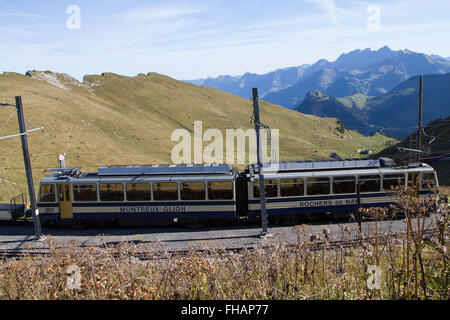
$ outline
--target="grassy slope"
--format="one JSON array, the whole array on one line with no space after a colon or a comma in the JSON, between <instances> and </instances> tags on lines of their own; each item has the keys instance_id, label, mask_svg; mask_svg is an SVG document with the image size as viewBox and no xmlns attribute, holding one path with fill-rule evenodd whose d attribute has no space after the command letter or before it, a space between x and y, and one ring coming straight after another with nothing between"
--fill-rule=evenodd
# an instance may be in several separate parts
<instances>
[{"instance_id":1,"label":"grassy slope","mask_svg":"<svg viewBox=\"0 0 450 320\"><path fill-rule=\"evenodd\" d=\"M359 93L354 94L354 95L341 98L336 98L336 99L347 107L349 108L353 108L353 106L360 110L365 108L368 100L373 97L370 97L360 93Z\"/></svg>"},{"instance_id":2,"label":"grassy slope","mask_svg":"<svg viewBox=\"0 0 450 320\"><path fill-rule=\"evenodd\" d=\"M82 84L61 74L35 72L34 77L45 75L53 77L70 90L65 90L46 81L14 73L0 74L0 102L14 103L14 96L21 95L24 106L25 117L35 126L44 126L46 130L30 133L29 138L35 184L43 177L42 169L59 166L55 156L60 153L67 153L67 166L85 166L87 171L94 171L98 166L113 164L171 163L171 151L176 143L171 141L171 135L174 129L184 128L192 132L194 121L203 120L203 133L209 128L219 128L225 137L225 129L252 128L249 118L253 110L252 101L218 90L180 82L163 75L153 73L134 77L127 77L107 73L102 76L86 76ZM336 152L345 157L357 157L356 151L361 144L376 151L382 150L387 140L384 136L365 137L354 131L346 130L344 137L337 130L337 119L325 119L303 114L261 101L261 119L273 129L280 129L280 160L309 159L329 159L329 154ZM8 201L12 196L26 191L26 179L24 175L22 152L19 138L0 140L0 201ZM17 120L14 107L0 109L0 137L18 132ZM3 124L11 116L11 120L2 128Z\"/></svg>"}]
</instances>

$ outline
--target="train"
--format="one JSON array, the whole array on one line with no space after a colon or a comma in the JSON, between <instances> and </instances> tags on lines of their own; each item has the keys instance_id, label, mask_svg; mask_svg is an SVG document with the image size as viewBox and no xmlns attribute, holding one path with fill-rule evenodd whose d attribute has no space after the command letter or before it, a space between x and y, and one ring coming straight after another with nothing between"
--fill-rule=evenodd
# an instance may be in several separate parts
<instances>
[{"instance_id":1,"label":"train","mask_svg":"<svg viewBox=\"0 0 450 320\"><path fill-rule=\"evenodd\" d=\"M253 164L239 170L226 164L191 165L138 165L132 166L118 165L101 167L94 173L86 173L80 168L60 168L47 170L48 174L39 184L38 207L41 222L45 225L81 225L98 224L143 225L204 224L234 224L261 220L261 207L259 175L259 166ZM296 161L262 164L267 216L270 224L291 220L314 219L320 217L340 217L354 214L359 208L388 207L397 201L394 187L404 186L409 193L419 197L429 197L439 185L437 174L432 167L424 163L399 165L389 158L373 159L355 159L320 161Z\"/></svg>"}]
</instances>

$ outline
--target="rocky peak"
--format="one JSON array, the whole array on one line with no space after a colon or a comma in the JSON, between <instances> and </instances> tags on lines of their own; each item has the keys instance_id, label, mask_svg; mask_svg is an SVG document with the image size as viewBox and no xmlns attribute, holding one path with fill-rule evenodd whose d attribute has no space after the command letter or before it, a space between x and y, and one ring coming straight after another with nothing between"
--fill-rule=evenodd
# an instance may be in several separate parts
<instances>
[{"instance_id":1,"label":"rocky peak","mask_svg":"<svg viewBox=\"0 0 450 320\"><path fill-rule=\"evenodd\" d=\"M32 70L26 72L25 75L33 79L40 81L44 81L65 91L69 91L75 87L80 87L85 89L92 94L94 93L90 87L65 73L57 73L50 71L42 71Z\"/></svg>"}]
</instances>

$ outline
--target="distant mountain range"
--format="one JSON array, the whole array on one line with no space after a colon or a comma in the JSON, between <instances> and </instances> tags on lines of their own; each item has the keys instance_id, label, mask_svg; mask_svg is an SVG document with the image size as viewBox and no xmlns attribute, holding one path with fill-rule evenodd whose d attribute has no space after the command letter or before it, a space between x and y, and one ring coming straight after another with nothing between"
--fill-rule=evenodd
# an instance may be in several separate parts
<instances>
[{"instance_id":1,"label":"distant mountain range","mask_svg":"<svg viewBox=\"0 0 450 320\"><path fill-rule=\"evenodd\" d=\"M404 81L415 75L432 74L441 74L450 72L450 57L446 58L436 55L428 55L421 53L416 53L409 50L401 50L395 51L386 46L376 50L367 49L363 50L356 50L340 55L336 61L332 62L322 59L311 65L304 65L277 70L263 75L247 73L241 76L222 76L215 78L210 78L185 81L198 85L210 87L229 92L250 99L253 86L258 88L260 98L271 103L280 105L293 109L303 102L310 90L319 90L328 95L339 97L345 97L359 93L369 96L377 96L385 94Z\"/></svg>"},{"instance_id":2,"label":"distant mountain range","mask_svg":"<svg viewBox=\"0 0 450 320\"><path fill-rule=\"evenodd\" d=\"M311 70L306 72L311 66L307 64L296 67L290 67L273 71L269 73L261 75L250 73L246 73L241 76L232 76L226 75L215 78L211 78L194 80L187 80L184 82L189 82L196 85L209 87L219 89L246 98L250 98L252 94L252 88L258 87L259 96L262 97L271 92L275 92L282 89L288 88L305 76L311 74Z\"/></svg>"},{"instance_id":3,"label":"distant mountain range","mask_svg":"<svg viewBox=\"0 0 450 320\"><path fill-rule=\"evenodd\" d=\"M342 98L333 97L318 90L313 90L308 93L306 99L295 109L300 112L322 117L336 117L345 123L346 127L357 130L365 134L370 134L376 131L395 137L405 138L417 129L418 119L419 76L415 76L403 82L387 93L376 97L370 97L359 93ZM424 90L423 95L423 123L427 123L436 119L447 117L450 113L450 73L440 75L425 75L423 81Z\"/></svg>"}]
</instances>

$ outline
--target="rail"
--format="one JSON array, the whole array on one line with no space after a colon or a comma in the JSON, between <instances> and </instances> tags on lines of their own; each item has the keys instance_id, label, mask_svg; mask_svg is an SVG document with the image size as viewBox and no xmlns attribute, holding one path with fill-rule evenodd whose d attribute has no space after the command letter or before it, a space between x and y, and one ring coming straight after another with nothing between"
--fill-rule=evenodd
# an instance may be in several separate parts
<instances>
[{"instance_id":1,"label":"rail","mask_svg":"<svg viewBox=\"0 0 450 320\"><path fill-rule=\"evenodd\" d=\"M258 249L269 250L277 247L277 244L271 244L261 245L231 247L222 249L216 248L177 249L169 250L165 249L157 250L142 250L138 251L132 250L123 250L119 248L110 247L105 243L102 245L95 245L91 246L108 251L114 257L120 258L125 253L142 261L155 261L189 256L191 254L195 253L212 254L218 250L224 253L242 254L245 250L252 251ZM310 251L327 250L334 250L342 248L358 248L366 244L375 245L375 243L382 245L394 239L398 239L406 232L396 232L386 235L377 237L373 236L361 237L357 237L343 240L319 241L312 243L308 243L308 241L303 241L293 244L285 244L286 247L294 249L298 246L307 243ZM34 257L48 257L57 249L63 249L68 247L61 247L41 248L19 249L0 249L0 260L15 258ZM425 231L424 235L424 240L429 240L435 237L438 231L438 228L432 228ZM87 248L88 246L81 245L79 248ZM411 233L416 235L416 232Z\"/></svg>"}]
</instances>

